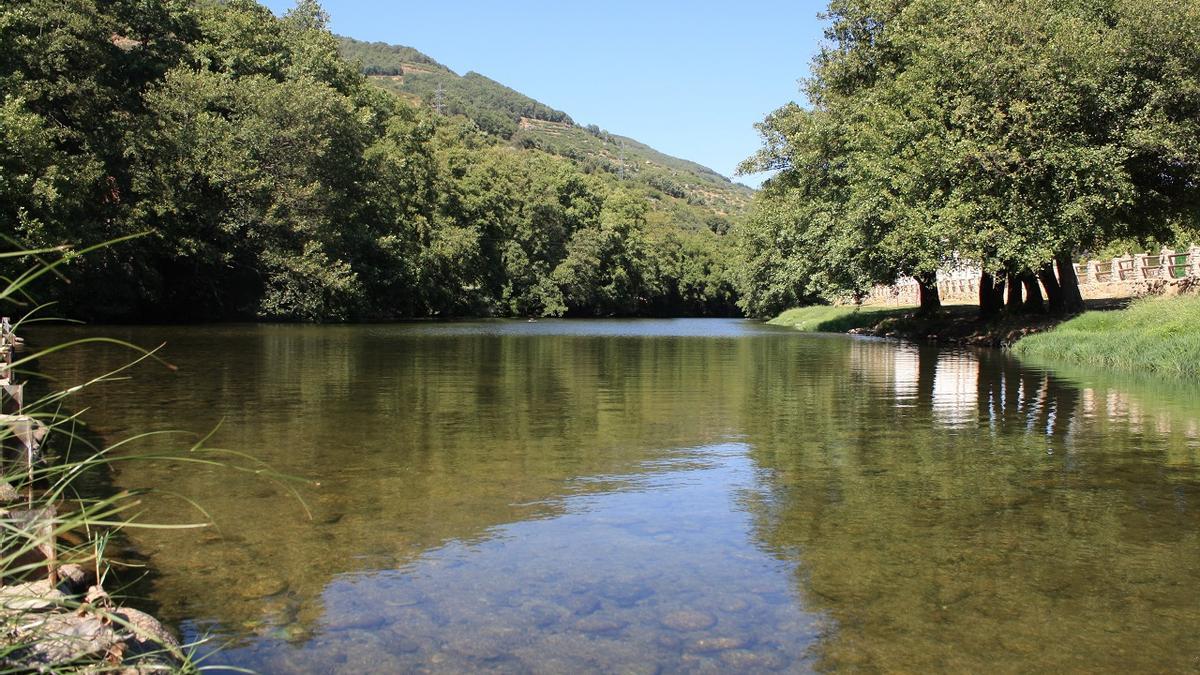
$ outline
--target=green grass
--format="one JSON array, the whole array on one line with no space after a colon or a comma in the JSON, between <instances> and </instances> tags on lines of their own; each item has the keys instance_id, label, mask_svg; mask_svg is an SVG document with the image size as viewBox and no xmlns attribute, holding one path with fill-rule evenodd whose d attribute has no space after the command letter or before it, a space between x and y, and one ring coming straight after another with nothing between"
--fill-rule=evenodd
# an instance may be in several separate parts
<instances>
[{"instance_id":1,"label":"green grass","mask_svg":"<svg viewBox=\"0 0 1200 675\"><path fill-rule=\"evenodd\" d=\"M850 305L817 305L787 310L767 323L772 325L789 326L805 332L846 332L858 328L869 328L886 319L904 316L914 311L914 307L861 307Z\"/></svg>"},{"instance_id":2,"label":"green grass","mask_svg":"<svg viewBox=\"0 0 1200 675\"><path fill-rule=\"evenodd\" d=\"M1128 371L1182 375L1200 374L1200 295L1139 300L1123 310L1087 312L1058 326L1050 331L1025 337L1014 345L1013 352L1020 357L1042 361L1059 362L1119 369Z\"/></svg>"}]
</instances>

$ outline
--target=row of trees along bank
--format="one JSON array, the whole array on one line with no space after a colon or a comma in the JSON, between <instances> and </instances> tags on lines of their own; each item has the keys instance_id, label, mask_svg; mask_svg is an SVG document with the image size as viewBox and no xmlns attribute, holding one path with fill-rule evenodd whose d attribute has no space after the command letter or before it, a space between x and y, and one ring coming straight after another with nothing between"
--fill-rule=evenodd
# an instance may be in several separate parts
<instances>
[{"instance_id":1,"label":"row of trees along bank","mask_svg":"<svg viewBox=\"0 0 1200 675\"><path fill-rule=\"evenodd\" d=\"M742 308L751 315L769 315L796 304L864 294L873 286L911 275L920 282L922 310L938 308L936 270L969 261L982 267L980 312L991 315L1003 307L1006 281L1011 295L1026 292L1025 306L1069 313L1083 309L1072 257L1119 241L1172 242L1200 222L1200 4L1192 0L870 0L834 0L829 6L827 40L802 88L810 106L785 105L759 125L765 146L741 167L742 172L777 171L758 196L753 216L738 232L746 264L740 286Z\"/></svg>"},{"instance_id":2,"label":"row of trees along bank","mask_svg":"<svg viewBox=\"0 0 1200 675\"><path fill-rule=\"evenodd\" d=\"M60 313L84 319L185 320L220 319L341 320L470 315L734 314L733 269L724 233L684 201L541 151L516 148L461 117L445 117L370 86L356 65L343 60L319 5L303 0L282 19L252 0L8 0L0 8L0 233L29 248L103 242L146 230L152 234L70 261L62 282L37 294L60 299Z\"/></svg>"}]
</instances>

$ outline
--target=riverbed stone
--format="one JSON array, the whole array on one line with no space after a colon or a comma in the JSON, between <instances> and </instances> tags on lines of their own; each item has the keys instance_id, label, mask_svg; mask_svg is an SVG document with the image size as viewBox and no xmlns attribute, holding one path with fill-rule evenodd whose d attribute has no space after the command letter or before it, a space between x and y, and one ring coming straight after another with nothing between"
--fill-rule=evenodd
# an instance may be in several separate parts
<instances>
[{"instance_id":1,"label":"riverbed stone","mask_svg":"<svg viewBox=\"0 0 1200 675\"><path fill-rule=\"evenodd\" d=\"M721 611L729 613L739 613L748 609L751 605L749 600L740 596L729 596L719 599L718 607Z\"/></svg>"},{"instance_id":2,"label":"riverbed stone","mask_svg":"<svg viewBox=\"0 0 1200 675\"><path fill-rule=\"evenodd\" d=\"M95 582L94 570L73 563L60 566L57 571L60 582L59 590L65 593L75 595L81 595L87 592L88 588Z\"/></svg>"},{"instance_id":3,"label":"riverbed stone","mask_svg":"<svg viewBox=\"0 0 1200 675\"><path fill-rule=\"evenodd\" d=\"M392 607L406 607L419 605L425 602L425 598L417 591L407 590L389 591L382 600L383 604Z\"/></svg>"},{"instance_id":4,"label":"riverbed stone","mask_svg":"<svg viewBox=\"0 0 1200 675\"><path fill-rule=\"evenodd\" d=\"M632 583L614 583L606 586L602 591L603 596L622 607L629 607L653 595L653 590L644 584Z\"/></svg>"},{"instance_id":5,"label":"riverbed stone","mask_svg":"<svg viewBox=\"0 0 1200 675\"><path fill-rule=\"evenodd\" d=\"M590 595L574 595L563 600L562 605L571 613L577 616L585 616L598 610L601 606L601 602L597 597Z\"/></svg>"},{"instance_id":6,"label":"riverbed stone","mask_svg":"<svg viewBox=\"0 0 1200 675\"><path fill-rule=\"evenodd\" d=\"M89 657L97 659L122 642L115 630L96 615L51 614L19 630L10 644L26 646L13 653L6 664L39 670L52 669L63 664Z\"/></svg>"},{"instance_id":7,"label":"riverbed stone","mask_svg":"<svg viewBox=\"0 0 1200 675\"><path fill-rule=\"evenodd\" d=\"M662 670L659 664L639 659L623 663L617 663L612 665L610 671L624 675L658 675Z\"/></svg>"},{"instance_id":8,"label":"riverbed stone","mask_svg":"<svg viewBox=\"0 0 1200 675\"><path fill-rule=\"evenodd\" d=\"M124 608L112 613L120 624L120 631L128 633L126 656L138 656L152 653L164 655L164 660L173 661L181 656L179 643L171 633L154 617L144 612L131 608Z\"/></svg>"},{"instance_id":9,"label":"riverbed stone","mask_svg":"<svg viewBox=\"0 0 1200 675\"><path fill-rule=\"evenodd\" d=\"M8 504L16 502L21 499L21 495L11 484L6 481L0 480L0 504Z\"/></svg>"},{"instance_id":10,"label":"riverbed stone","mask_svg":"<svg viewBox=\"0 0 1200 675\"><path fill-rule=\"evenodd\" d=\"M405 654L416 653L422 649L422 643L415 639L404 636L400 636L389 639L386 644L388 650L393 653L400 654Z\"/></svg>"},{"instance_id":11,"label":"riverbed stone","mask_svg":"<svg viewBox=\"0 0 1200 675\"><path fill-rule=\"evenodd\" d=\"M715 625L716 619L712 614L698 610L688 609L675 611L668 614L662 619L662 624L668 628L683 632L705 630Z\"/></svg>"},{"instance_id":12,"label":"riverbed stone","mask_svg":"<svg viewBox=\"0 0 1200 675\"><path fill-rule=\"evenodd\" d=\"M511 644L503 638L490 635L469 634L456 636L446 641L445 646L448 650L458 655L481 661L487 661L499 659L507 655Z\"/></svg>"},{"instance_id":13,"label":"riverbed stone","mask_svg":"<svg viewBox=\"0 0 1200 675\"><path fill-rule=\"evenodd\" d=\"M30 582L9 585L0 587L0 612L7 614L29 612L46 611L62 607L67 596L56 588L52 587L47 579Z\"/></svg>"},{"instance_id":14,"label":"riverbed stone","mask_svg":"<svg viewBox=\"0 0 1200 675\"><path fill-rule=\"evenodd\" d=\"M523 603L518 609L518 614L536 628L546 628L559 622L571 614L566 608L536 600Z\"/></svg>"},{"instance_id":15,"label":"riverbed stone","mask_svg":"<svg viewBox=\"0 0 1200 675\"><path fill-rule=\"evenodd\" d=\"M325 629L333 633L358 631L371 631L384 625L386 621L384 617L373 613L361 613L348 611L339 615L327 618Z\"/></svg>"},{"instance_id":16,"label":"riverbed stone","mask_svg":"<svg viewBox=\"0 0 1200 675\"><path fill-rule=\"evenodd\" d=\"M698 653L711 653L743 648L750 642L746 639L741 637L706 637L695 640L687 646L687 651Z\"/></svg>"},{"instance_id":17,"label":"riverbed stone","mask_svg":"<svg viewBox=\"0 0 1200 675\"><path fill-rule=\"evenodd\" d=\"M778 670L784 668L789 661L777 652L770 650L733 649L720 652L719 656L722 663L737 671L758 670Z\"/></svg>"},{"instance_id":18,"label":"riverbed stone","mask_svg":"<svg viewBox=\"0 0 1200 675\"><path fill-rule=\"evenodd\" d=\"M256 577L244 582L240 587L239 590L243 598L250 599L260 599L280 594L287 590L288 586L286 581L277 577Z\"/></svg>"},{"instance_id":19,"label":"riverbed stone","mask_svg":"<svg viewBox=\"0 0 1200 675\"><path fill-rule=\"evenodd\" d=\"M330 511L314 517L314 522L319 525L331 525L339 523L344 517L344 513L337 511Z\"/></svg>"},{"instance_id":20,"label":"riverbed stone","mask_svg":"<svg viewBox=\"0 0 1200 675\"><path fill-rule=\"evenodd\" d=\"M655 642L659 647L669 651L678 651L683 643L683 639L676 635L668 633L660 633L655 637Z\"/></svg>"},{"instance_id":21,"label":"riverbed stone","mask_svg":"<svg viewBox=\"0 0 1200 675\"><path fill-rule=\"evenodd\" d=\"M608 618L596 615L592 615L587 617L582 618L575 622L574 628L580 632L596 634L601 633L609 633L618 631L625 627L627 623L618 619Z\"/></svg>"}]
</instances>

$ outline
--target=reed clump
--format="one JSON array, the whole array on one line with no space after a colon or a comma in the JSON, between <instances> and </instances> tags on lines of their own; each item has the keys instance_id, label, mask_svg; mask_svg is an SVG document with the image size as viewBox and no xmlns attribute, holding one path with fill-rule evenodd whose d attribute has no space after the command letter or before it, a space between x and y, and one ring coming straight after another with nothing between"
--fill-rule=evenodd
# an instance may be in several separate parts
<instances>
[{"instance_id":1,"label":"reed clump","mask_svg":"<svg viewBox=\"0 0 1200 675\"><path fill-rule=\"evenodd\" d=\"M18 248L0 254L0 316L0 338L0 672L192 672L201 669L197 644L181 645L167 628L151 615L126 605L118 590L110 594L118 561L108 554L116 537L129 528L189 528L206 526L204 522L163 525L138 520L141 492L96 488L95 476L108 474L118 463L166 461L216 465L282 479L243 453L204 447L208 437L169 453L134 452L131 445L169 432L145 433L112 444L91 440L77 413L68 412L69 398L83 389L100 385L148 358L172 368L150 351L113 339L98 337L32 348L21 338L23 328L42 319L46 306L35 304L26 291L31 283L85 252L59 248L32 251ZM128 347L131 361L119 369L58 390L31 378L39 358L63 349L81 348L100 342Z\"/></svg>"}]
</instances>

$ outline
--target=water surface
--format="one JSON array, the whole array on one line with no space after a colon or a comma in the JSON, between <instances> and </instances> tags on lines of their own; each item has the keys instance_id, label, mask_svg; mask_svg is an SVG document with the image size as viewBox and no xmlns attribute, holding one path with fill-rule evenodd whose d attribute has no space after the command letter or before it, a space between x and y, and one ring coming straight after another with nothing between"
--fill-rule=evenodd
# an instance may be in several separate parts
<instances>
[{"instance_id":1,"label":"water surface","mask_svg":"<svg viewBox=\"0 0 1200 675\"><path fill-rule=\"evenodd\" d=\"M150 607L193 639L206 634L225 645L211 661L270 672L430 671L571 672L1122 670L1180 671L1200 669L1200 406L1191 387L1026 367L997 352L921 348L888 341L804 334L741 320L491 322L345 327L264 326L43 329L37 340L97 332L151 346L162 342L178 373L150 366L76 398L99 435L111 441L148 429L218 430L211 444L244 452L311 482L293 484L303 501L265 477L178 463L125 469L114 478L120 487L156 486L170 491L147 499L147 520L189 523L201 504L216 525L204 531L132 532L132 545L154 572L141 587ZM46 358L42 367L69 383L103 371L127 356L93 349Z\"/></svg>"}]
</instances>

